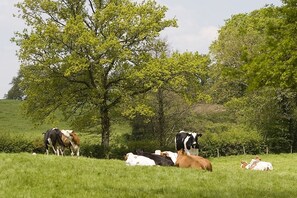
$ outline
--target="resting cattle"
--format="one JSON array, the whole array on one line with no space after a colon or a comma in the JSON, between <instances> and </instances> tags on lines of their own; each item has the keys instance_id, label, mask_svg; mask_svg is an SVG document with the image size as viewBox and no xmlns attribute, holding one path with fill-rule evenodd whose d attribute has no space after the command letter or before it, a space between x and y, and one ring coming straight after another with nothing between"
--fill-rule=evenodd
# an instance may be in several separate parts
<instances>
[{"instance_id":1,"label":"resting cattle","mask_svg":"<svg viewBox=\"0 0 297 198\"><path fill-rule=\"evenodd\" d=\"M59 155L59 149L57 147L57 142L59 145L63 145L62 139L61 138L62 134L60 130L56 128L53 128L48 130L44 133L44 142L47 156L49 153L49 146L51 147L56 155Z\"/></svg>"},{"instance_id":2,"label":"resting cattle","mask_svg":"<svg viewBox=\"0 0 297 198\"><path fill-rule=\"evenodd\" d=\"M177 155L177 153L169 151L162 151L161 153L161 150L157 150L156 149L155 154L165 156L170 158L174 164L176 163Z\"/></svg>"},{"instance_id":3,"label":"resting cattle","mask_svg":"<svg viewBox=\"0 0 297 198\"><path fill-rule=\"evenodd\" d=\"M72 130L61 130L62 135L61 136L62 141L63 143L61 151L63 155L64 153L65 148L69 148L71 151L71 156L74 156L75 152L77 156L79 156L79 152L80 148L79 149L80 144L80 140L77 134Z\"/></svg>"},{"instance_id":4,"label":"resting cattle","mask_svg":"<svg viewBox=\"0 0 297 198\"><path fill-rule=\"evenodd\" d=\"M153 153L145 152L141 150L137 150L136 153L138 155L144 156L149 158L153 160L154 160L154 161L156 165L165 166L173 166L174 164L174 163L171 159L170 157L160 155Z\"/></svg>"},{"instance_id":5,"label":"resting cattle","mask_svg":"<svg viewBox=\"0 0 297 198\"><path fill-rule=\"evenodd\" d=\"M126 154L125 159L126 165L133 166L137 165L144 166L151 166L156 165L154 161L154 160L151 159L143 156L135 155L131 152Z\"/></svg>"},{"instance_id":6,"label":"resting cattle","mask_svg":"<svg viewBox=\"0 0 297 198\"><path fill-rule=\"evenodd\" d=\"M182 131L180 131L180 132L176 134L175 141L175 146L177 151L181 150L182 148L188 154L190 154L189 150L192 148L198 149L199 148L198 137L201 137L202 135L201 133L197 133Z\"/></svg>"},{"instance_id":7,"label":"resting cattle","mask_svg":"<svg viewBox=\"0 0 297 198\"><path fill-rule=\"evenodd\" d=\"M252 159L250 163L249 163L242 161L241 162L241 168L243 168L247 169L254 170L266 171L273 170L273 167L271 163L269 162L260 161L262 160L260 159L255 158L257 159Z\"/></svg>"},{"instance_id":8,"label":"resting cattle","mask_svg":"<svg viewBox=\"0 0 297 198\"><path fill-rule=\"evenodd\" d=\"M177 167L186 168L192 168L200 170L206 170L211 172L212 170L212 166L210 161L202 157L198 156L190 155L186 153L182 149L178 151L177 159L176 161L176 165Z\"/></svg>"}]
</instances>

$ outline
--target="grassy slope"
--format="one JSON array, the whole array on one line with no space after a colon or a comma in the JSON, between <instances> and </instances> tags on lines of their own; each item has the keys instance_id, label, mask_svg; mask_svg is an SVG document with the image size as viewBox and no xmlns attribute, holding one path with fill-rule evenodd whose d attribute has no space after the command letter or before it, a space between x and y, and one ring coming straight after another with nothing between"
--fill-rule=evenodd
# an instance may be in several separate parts
<instances>
[{"instance_id":1,"label":"grassy slope","mask_svg":"<svg viewBox=\"0 0 297 198\"><path fill-rule=\"evenodd\" d=\"M0 138L2 134L16 136L21 136L25 138L29 138L31 139L38 138L43 139L42 133L49 129L53 127L57 127L61 129L66 129L70 126L65 122L57 120L53 121L53 123L49 124L34 125L33 123L22 114L21 107L21 101L13 100L0 100ZM112 132L111 141L112 143L114 138L117 135L121 135L125 133L130 133L131 130L128 124L122 124L120 125L116 124L112 125ZM82 144L87 141L89 143L100 143L100 134L91 134L83 133L83 131L77 131L81 138Z\"/></svg>"},{"instance_id":2,"label":"grassy slope","mask_svg":"<svg viewBox=\"0 0 297 198\"><path fill-rule=\"evenodd\" d=\"M0 100L0 133L5 133L20 134L27 135L25 134L36 136L40 136L40 134L48 129L54 127L50 124L34 125L33 123L22 114L21 107L21 101L13 100ZM54 124L56 126L63 128L68 126L65 122L61 122L56 120Z\"/></svg>"},{"instance_id":3,"label":"grassy slope","mask_svg":"<svg viewBox=\"0 0 297 198\"><path fill-rule=\"evenodd\" d=\"M50 197L270 197L297 197L296 185L297 177L297 168L295 164L297 158L296 154L269 155L261 156L263 160L272 162L275 170L267 172L250 171L241 169L239 166L241 159L249 160L254 156L238 156L224 157L211 159L214 168L214 172L207 172L190 169L181 169L174 167L127 167L122 160L101 160L81 157L79 158L38 155L34 156L26 153L16 154L2 154L0 156L0 197L41 197L45 196Z\"/></svg>"}]
</instances>

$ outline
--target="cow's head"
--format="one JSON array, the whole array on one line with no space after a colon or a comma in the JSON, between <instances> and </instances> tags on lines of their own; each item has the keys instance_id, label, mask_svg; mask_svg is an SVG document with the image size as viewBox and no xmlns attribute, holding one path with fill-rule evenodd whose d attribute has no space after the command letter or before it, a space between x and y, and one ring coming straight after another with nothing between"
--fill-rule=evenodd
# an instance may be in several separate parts
<instances>
[{"instance_id":1,"label":"cow's head","mask_svg":"<svg viewBox=\"0 0 297 198\"><path fill-rule=\"evenodd\" d=\"M198 149L199 147L198 137L200 137L203 135L200 133L190 133L189 136L190 137L188 143L189 141L189 146L195 149ZM188 144L187 142L187 146L188 148Z\"/></svg>"}]
</instances>

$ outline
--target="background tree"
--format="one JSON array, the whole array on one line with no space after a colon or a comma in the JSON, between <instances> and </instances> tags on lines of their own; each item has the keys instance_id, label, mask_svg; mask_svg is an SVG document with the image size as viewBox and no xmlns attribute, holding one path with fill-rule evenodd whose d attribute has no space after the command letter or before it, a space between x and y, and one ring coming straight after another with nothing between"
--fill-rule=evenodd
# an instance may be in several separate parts
<instances>
[{"instance_id":1,"label":"background tree","mask_svg":"<svg viewBox=\"0 0 297 198\"><path fill-rule=\"evenodd\" d=\"M14 76L11 83L10 83L12 86L10 90L9 90L7 94L5 94L4 98L9 99L20 100L24 99L24 93L22 89L20 87L21 78L22 78L20 74L18 72L18 74L15 78Z\"/></svg>"},{"instance_id":2,"label":"background tree","mask_svg":"<svg viewBox=\"0 0 297 198\"><path fill-rule=\"evenodd\" d=\"M195 102L207 100L209 97L204 93L203 86L207 78L207 70L209 62L208 57L195 53L186 52L184 53L175 52L171 54L167 54L166 51L162 51L159 56L149 62L145 70L140 71L140 73L135 74L143 77L144 82L154 78L155 88L146 94L146 96L142 96L141 100L146 100L146 104L151 111L150 116L141 114L143 110L137 114L135 126L138 130L141 128L140 123L143 123L142 128L140 131L141 135L136 132L135 136L142 137L146 134L149 138L159 139L159 147L163 147L169 143L174 143L167 139L174 140L174 136L178 130L185 129L183 124L179 120L185 119L184 111L189 110L190 106ZM138 122L142 119L147 120L147 124L144 122ZM142 106L145 103L141 102ZM137 103L133 103L132 106Z\"/></svg>"},{"instance_id":3,"label":"background tree","mask_svg":"<svg viewBox=\"0 0 297 198\"><path fill-rule=\"evenodd\" d=\"M220 31L219 39L211 46L211 52L215 62L212 68L214 76L218 76L213 84L213 90L220 88L227 91L223 92L228 98L222 102L226 102L233 97L237 97L237 104L244 104L245 108L241 107L244 111L237 110L245 115L251 114L245 117L245 123L253 121L252 125L257 127L262 133L267 140L277 139L275 144L279 144L281 141L287 145L296 145L296 119L295 115L296 107L296 68L296 48L296 39L294 35L296 32L296 20L291 18L296 8L296 1L292 0L284 1L284 5L280 7L269 6L252 12L248 14L244 14L233 16ZM234 92L233 87L228 85L244 85L242 86L236 86L238 91ZM227 87L227 89L221 87L220 82ZM235 94L228 94L231 89ZM280 137L286 139L283 142ZM284 148L288 146L281 145ZM247 99L248 102L243 102ZM293 146L296 150L297 147Z\"/></svg>"},{"instance_id":4,"label":"background tree","mask_svg":"<svg viewBox=\"0 0 297 198\"><path fill-rule=\"evenodd\" d=\"M19 55L21 62L21 73L24 77L21 83L27 98L24 105L28 116L36 120L41 120L54 115L57 110L61 110L67 118L71 118L74 124L82 120L87 120L89 125L99 130L97 126L101 126L101 143L105 152L108 156L111 120L111 115L116 108L129 97L151 90L154 84L149 81L143 83L134 73L145 68L151 57L150 49L154 47L154 41L158 36L160 31L167 27L176 25L176 20L165 20L166 7L157 5L155 1L145 1L139 4L128 0L111 0L105 1L87 0L62 0L58 1L50 0L46 1L40 0L33 1L26 0L16 5L21 11L20 16L24 19L28 27L21 32L17 33L13 40L20 46Z\"/></svg>"}]
</instances>

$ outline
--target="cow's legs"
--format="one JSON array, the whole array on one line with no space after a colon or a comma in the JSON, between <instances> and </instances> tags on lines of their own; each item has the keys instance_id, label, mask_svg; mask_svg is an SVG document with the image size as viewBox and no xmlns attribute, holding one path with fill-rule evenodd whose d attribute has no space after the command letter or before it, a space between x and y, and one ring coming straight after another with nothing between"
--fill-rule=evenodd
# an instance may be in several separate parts
<instances>
[{"instance_id":1,"label":"cow's legs","mask_svg":"<svg viewBox=\"0 0 297 198\"><path fill-rule=\"evenodd\" d=\"M51 142L51 138L49 138L47 139L55 154L57 154L57 152L54 146L53 145L52 140ZM59 155L59 154L58 153L58 155Z\"/></svg>"},{"instance_id":2,"label":"cow's legs","mask_svg":"<svg viewBox=\"0 0 297 198\"><path fill-rule=\"evenodd\" d=\"M77 151L77 158L79 156L79 152L80 148L78 146Z\"/></svg>"}]
</instances>

